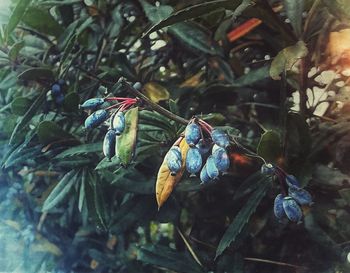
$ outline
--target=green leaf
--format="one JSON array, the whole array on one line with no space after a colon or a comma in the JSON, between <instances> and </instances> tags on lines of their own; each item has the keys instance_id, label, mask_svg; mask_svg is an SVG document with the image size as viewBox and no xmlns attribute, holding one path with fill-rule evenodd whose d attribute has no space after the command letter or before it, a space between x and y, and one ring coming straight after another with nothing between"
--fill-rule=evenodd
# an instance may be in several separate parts
<instances>
[{"instance_id":1,"label":"green leaf","mask_svg":"<svg viewBox=\"0 0 350 273\"><path fill-rule=\"evenodd\" d=\"M125 166L127 166L131 161L133 157L135 149L137 135L138 119L138 106L127 111L125 115L125 129L122 135L120 135L117 139L117 154L119 158L121 163Z\"/></svg>"},{"instance_id":2,"label":"green leaf","mask_svg":"<svg viewBox=\"0 0 350 273\"><path fill-rule=\"evenodd\" d=\"M304 42L302 41L298 41L295 45L285 48L281 51L278 54L274 59L271 64L270 70L270 74L271 78L275 80L279 80L281 79L280 75L282 72L286 72L292 70L292 68L296 65L297 61L304 57L308 55L308 50Z\"/></svg>"},{"instance_id":3,"label":"green leaf","mask_svg":"<svg viewBox=\"0 0 350 273\"><path fill-rule=\"evenodd\" d=\"M8 54L9 58L13 61L15 61L21 49L24 47L25 43L24 41L21 41L17 42L13 45L11 47Z\"/></svg>"},{"instance_id":4,"label":"green leaf","mask_svg":"<svg viewBox=\"0 0 350 273\"><path fill-rule=\"evenodd\" d=\"M281 144L280 136L277 132L273 131L266 131L261 137L258 146L257 151L258 155L259 155L264 158L267 162L275 163L278 158L282 155L282 151Z\"/></svg>"},{"instance_id":5,"label":"green leaf","mask_svg":"<svg viewBox=\"0 0 350 273\"><path fill-rule=\"evenodd\" d=\"M269 67L267 66L263 66L263 67L256 69L252 70L246 74L236 79L232 84L233 86L237 87L250 86L263 80L269 78Z\"/></svg>"},{"instance_id":6,"label":"green leaf","mask_svg":"<svg viewBox=\"0 0 350 273\"><path fill-rule=\"evenodd\" d=\"M81 181L79 193L78 208L81 213L83 208L85 201L86 203L85 190L86 176L87 174L86 169L83 169Z\"/></svg>"},{"instance_id":7,"label":"green leaf","mask_svg":"<svg viewBox=\"0 0 350 273\"><path fill-rule=\"evenodd\" d=\"M59 35L63 32L63 29L49 12L49 10L46 10L35 7L29 7L25 13L22 19L23 22L28 26L34 29L43 34L54 36L58 39Z\"/></svg>"},{"instance_id":8,"label":"green leaf","mask_svg":"<svg viewBox=\"0 0 350 273\"><path fill-rule=\"evenodd\" d=\"M63 109L68 112L76 112L79 108L80 96L75 92L71 92L66 95L64 100Z\"/></svg>"},{"instance_id":9,"label":"green leaf","mask_svg":"<svg viewBox=\"0 0 350 273\"><path fill-rule=\"evenodd\" d=\"M82 155L90 153L102 153L102 142L96 142L98 143L94 143L84 144L70 148L57 155L55 158L58 159L80 155Z\"/></svg>"},{"instance_id":10,"label":"green leaf","mask_svg":"<svg viewBox=\"0 0 350 273\"><path fill-rule=\"evenodd\" d=\"M24 71L18 75L18 79L22 80L33 81L46 80L52 82L55 80L55 77L51 69L47 68L40 67L36 67L34 68L30 68Z\"/></svg>"},{"instance_id":11,"label":"green leaf","mask_svg":"<svg viewBox=\"0 0 350 273\"><path fill-rule=\"evenodd\" d=\"M145 196L137 196L130 199L123 204L115 214L113 218L115 220L111 226L110 231L117 235L129 229L134 225L138 223L141 223L145 221L149 221L153 216L156 211L156 202L151 203L149 197Z\"/></svg>"},{"instance_id":12,"label":"green leaf","mask_svg":"<svg viewBox=\"0 0 350 273\"><path fill-rule=\"evenodd\" d=\"M160 128L170 133L170 134L175 132L170 120L162 115L154 111L142 110L139 114L139 123L143 125L149 125Z\"/></svg>"},{"instance_id":13,"label":"green leaf","mask_svg":"<svg viewBox=\"0 0 350 273\"><path fill-rule=\"evenodd\" d=\"M141 248L137 256L139 260L145 263L157 266L158 267L165 268L171 271L178 272L189 273L187 272L196 273L201 273L205 272L196 262L191 256L186 253L164 246L158 245L153 245L151 246L146 246Z\"/></svg>"},{"instance_id":14,"label":"green leaf","mask_svg":"<svg viewBox=\"0 0 350 273\"><path fill-rule=\"evenodd\" d=\"M51 121L43 121L38 125L37 132L39 139L39 141L43 144L47 144L60 140L68 139L71 140L75 138L70 134L65 131L58 125L55 122Z\"/></svg>"},{"instance_id":15,"label":"green leaf","mask_svg":"<svg viewBox=\"0 0 350 273\"><path fill-rule=\"evenodd\" d=\"M115 156L110 160L107 158L106 157L101 160L96 167L95 170L101 170L109 168L114 167L116 168L120 166L120 161L118 157Z\"/></svg>"},{"instance_id":16,"label":"green leaf","mask_svg":"<svg viewBox=\"0 0 350 273\"><path fill-rule=\"evenodd\" d=\"M29 109L28 109L24 115L17 124L13 131L11 136L9 142L10 145L17 141L19 141L19 137L22 133L25 127L31 120L43 103L45 98L45 94L43 91L32 104Z\"/></svg>"},{"instance_id":17,"label":"green leaf","mask_svg":"<svg viewBox=\"0 0 350 273\"><path fill-rule=\"evenodd\" d=\"M336 1L332 0L323 0L324 4L328 7L329 11L336 17L341 19L350 20L350 6L348 1L346 0L343 1L339 0Z\"/></svg>"},{"instance_id":18,"label":"green leaf","mask_svg":"<svg viewBox=\"0 0 350 273\"><path fill-rule=\"evenodd\" d=\"M229 226L225 233L220 241L216 251L216 258L220 256L231 243L233 243L244 227L249 221L250 218L255 211L258 206L265 195L270 185L270 182L267 176L264 181L261 181L258 188L252 194Z\"/></svg>"},{"instance_id":19,"label":"green leaf","mask_svg":"<svg viewBox=\"0 0 350 273\"><path fill-rule=\"evenodd\" d=\"M192 22L188 22L184 23L179 23L168 28L168 32L170 33L191 49L194 49L207 54L214 55L219 55L220 53L213 44L213 40L211 40L210 35L201 27L199 25Z\"/></svg>"},{"instance_id":20,"label":"green leaf","mask_svg":"<svg viewBox=\"0 0 350 273\"><path fill-rule=\"evenodd\" d=\"M14 99L11 104L11 110L13 114L20 115L24 115L30 107L33 101L25 97L18 97Z\"/></svg>"},{"instance_id":21,"label":"green leaf","mask_svg":"<svg viewBox=\"0 0 350 273\"><path fill-rule=\"evenodd\" d=\"M236 2L238 6L239 1L234 1L235 3L231 0L218 0L214 1L211 1L194 5L187 7L172 14L164 19L161 19L152 26L144 35L145 36L152 32L156 31L162 28L181 22L199 17L205 15L215 12L220 9L232 9L236 4ZM164 6L160 6L164 8L165 10ZM164 16L166 13L164 11Z\"/></svg>"},{"instance_id":22,"label":"green leaf","mask_svg":"<svg viewBox=\"0 0 350 273\"><path fill-rule=\"evenodd\" d=\"M56 206L69 194L71 189L76 182L78 177L79 171L73 170L63 176L63 177L49 195L46 199L43 205L42 211L48 211L55 207Z\"/></svg>"},{"instance_id":23,"label":"green leaf","mask_svg":"<svg viewBox=\"0 0 350 273\"><path fill-rule=\"evenodd\" d=\"M140 0L140 2L144 10L147 17L153 24L157 24L170 15L173 10L174 9L170 6L166 5L161 5L157 7L150 4L146 1L144 0Z\"/></svg>"},{"instance_id":24,"label":"green leaf","mask_svg":"<svg viewBox=\"0 0 350 273\"><path fill-rule=\"evenodd\" d=\"M11 16L6 29L6 36L8 37L11 33L16 27L21 20L27 8L31 2L31 0L19 0Z\"/></svg>"},{"instance_id":25,"label":"green leaf","mask_svg":"<svg viewBox=\"0 0 350 273\"><path fill-rule=\"evenodd\" d=\"M284 7L286 11L287 15L296 34L299 38L302 34L302 15L304 8L304 0L283 0Z\"/></svg>"}]
</instances>

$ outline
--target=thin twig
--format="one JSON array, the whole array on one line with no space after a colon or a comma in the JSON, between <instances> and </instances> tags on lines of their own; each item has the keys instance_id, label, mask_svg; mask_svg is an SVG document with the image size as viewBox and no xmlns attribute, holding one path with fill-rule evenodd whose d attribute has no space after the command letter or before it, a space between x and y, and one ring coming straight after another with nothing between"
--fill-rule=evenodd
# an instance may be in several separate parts
<instances>
[{"instance_id":1,"label":"thin twig","mask_svg":"<svg viewBox=\"0 0 350 273\"><path fill-rule=\"evenodd\" d=\"M197 255L194 251L190 244L184 235L179 228L180 227L176 227L176 229L180 236L184 242L190 253L196 262L202 267L203 267L203 266L199 259Z\"/></svg>"},{"instance_id":2,"label":"thin twig","mask_svg":"<svg viewBox=\"0 0 350 273\"><path fill-rule=\"evenodd\" d=\"M130 93L135 96L139 98L144 102L149 105L152 109L161 114L173 120L182 124L187 125L190 121L179 116L174 114L166 109L157 104L153 102L146 96L128 84L125 80L121 80L121 83L124 88Z\"/></svg>"}]
</instances>

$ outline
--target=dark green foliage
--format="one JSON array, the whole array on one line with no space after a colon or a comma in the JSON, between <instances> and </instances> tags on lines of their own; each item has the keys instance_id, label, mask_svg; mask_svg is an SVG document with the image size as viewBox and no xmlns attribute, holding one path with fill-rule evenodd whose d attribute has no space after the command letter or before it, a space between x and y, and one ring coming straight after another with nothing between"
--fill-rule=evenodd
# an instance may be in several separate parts
<instances>
[{"instance_id":1,"label":"dark green foliage","mask_svg":"<svg viewBox=\"0 0 350 273\"><path fill-rule=\"evenodd\" d=\"M341 54L334 60L328 47L328 33L348 28L350 11L346 1L259 0L165 1L141 0L124 1L104 0L32 0L1 1L0 26L0 272L82 272L156 273L165 272L204 273L348 272L350 205L350 128L347 91L348 78L341 74L326 86L332 91L319 99L317 89L326 87L317 80L326 69L342 71L346 54ZM159 210L155 195L157 172L168 152L168 168L176 175L187 167L188 171L171 187L171 195ZM191 147L187 160L183 161L175 143L184 136ZM135 99L135 90L150 99ZM252 22L259 22L255 28L247 29ZM317 67L315 76L308 70Z\"/></svg>"}]
</instances>

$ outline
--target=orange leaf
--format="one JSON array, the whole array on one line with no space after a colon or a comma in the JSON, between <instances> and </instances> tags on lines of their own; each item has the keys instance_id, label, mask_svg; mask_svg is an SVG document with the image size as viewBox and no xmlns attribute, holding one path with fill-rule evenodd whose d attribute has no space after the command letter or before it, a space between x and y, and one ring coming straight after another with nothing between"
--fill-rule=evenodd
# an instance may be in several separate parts
<instances>
[{"instance_id":1,"label":"orange leaf","mask_svg":"<svg viewBox=\"0 0 350 273\"><path fill-rule=\"evenodd\" d=\"M165 157L162 164L159 170L156 183L156 197L157 203L159 208L164 204L172 192L177 183L179 182L184 172L185 168L185 164L187 152L189 147L184 138L180 137L176 143L179 142L179 146L181 150L182 158L182 169L178 172L176 176L171 176L170 171L168 168Z\"/></svg>"},{"instance_id":2,"label":"orange leaf","mask_svg":"<svg viewBox=\"0 0 350 273\"><path fill-rule=\"evenodd\" d=\"M251 31L261 24L262 22L261 20L256 18L252 18L237 27L227 34L227 37L230 42L233 42L237 40Z\"/></svg>"}]
</instances>

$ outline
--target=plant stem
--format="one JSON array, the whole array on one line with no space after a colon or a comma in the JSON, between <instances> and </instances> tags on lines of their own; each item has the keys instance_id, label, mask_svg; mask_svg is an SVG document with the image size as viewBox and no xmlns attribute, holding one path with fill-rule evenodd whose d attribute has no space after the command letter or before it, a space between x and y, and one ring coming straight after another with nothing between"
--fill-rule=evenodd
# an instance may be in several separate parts
<instances>
[{"instance_id":1,"label":"plant stem","mask_svg":"<svg viewBox=\"0 0 350 273\"><path fill-rule=\"evenodd\" d=\"M121 83L124 88L130 93L137 97L147 104L155 111L173 120L182 124L187 125L190 121L179 116L174 114L166 109L157 104L153 102L146 96L131 86L124 80L122 80Z\"/></svg>"}]
</instances>

